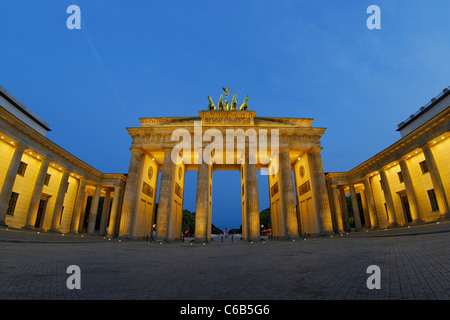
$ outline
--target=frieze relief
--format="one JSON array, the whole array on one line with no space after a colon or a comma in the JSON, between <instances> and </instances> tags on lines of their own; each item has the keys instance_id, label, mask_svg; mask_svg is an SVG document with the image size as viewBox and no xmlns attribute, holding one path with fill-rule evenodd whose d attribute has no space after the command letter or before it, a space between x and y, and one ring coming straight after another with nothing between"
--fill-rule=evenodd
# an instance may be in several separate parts
<instances>
[{"instance_id":1,"label":"frieze relief","mask_svg":"<svg viewBox=\"0 0 450 320\"><path fill-rule=\"evenodd\" d=\"M180 142L179 140L172 141L172 136L168 134L155 134L151 135L141 135L135 136L133 140L133 144L148 144L156 146L163 144L176 144ZM279 143L284 145L289 144L295 143L320 146L320 137L316 136L308 135L290 135L286 136L280 135L279 138ZM262 136L262 139L258 138L258 141L270 144L271 139L270 134L266 138ZM194 137L191 133L191 140L194 144ZM226 142L225 132L223 141ZM258 130L255 131L258 133Z\"/></svg>"}]
</instances>

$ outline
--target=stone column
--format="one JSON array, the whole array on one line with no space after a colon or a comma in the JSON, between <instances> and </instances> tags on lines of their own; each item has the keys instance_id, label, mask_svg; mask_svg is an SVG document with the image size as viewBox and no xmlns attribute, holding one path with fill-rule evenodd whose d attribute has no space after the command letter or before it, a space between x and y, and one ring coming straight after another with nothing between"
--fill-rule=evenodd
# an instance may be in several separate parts
<instances>
[{"instance_id":1,"label":"stone column","mask_svg":"<svg viewBox=\"0 0 450 320\"><path fill-rule=\"evenodd\" d=\"M156 240L167 240L168 234L168 225L170 214L171 209L172 211L173 201L174 188L175 174L176 164L172 162L171 155L171 150L165 150L163 166L161 174L160 190L159 195L156 229Z\"/></svg>"},{"instance_id":2,"label":"stone column","mask_svg":"<svg viewBox=\"0 0 450 320\"><path fill-rule=\"evenodd\" d=\"M101 186L97 185L95 189L94 195L91 202L89 218L88 223L87 233L91 235L95 235L95 226L97 218L97 214L98 210L100 196L101 190Z\"/></svg>"},{"instance_id":3,"label":"stone column","mask_svg":"<svg viewBox=\"0 0 450 320\"><path fill-rule=\"evenodd\" d=\"M344 232L343 215L341 206L340 201L339 191L338 190L337 185L331 185L331 194L335 212L336 221L337 233L341 233Z\"/></svg>"},{"instance_id":4,"label":"stone column","mask_svg":"<svg viewBox=\"0 0 450 320\"><path fill-rule=\"evenodd\" d=\"M25 148L25 146L17 145L10 162L8 168L2 188L0 194L0 226L6 226L6 216L15 180L17 173Z\"/></svg>"},{"instance_id":5,"label":"stone column","mask_svg":"<svg viewBox=\"0 0 450 320\"><path fill-rule=\"evenodd\" d=\"M241 179L240 183L241 191L240 189L241 197L241 206L242 228L242 238L245 240L249 239L248 238L248 230L247 201L246 199L247 195L246 171L247 169L245 165L245 161L244 160L240 167ZM273 219L274 222L277 219ZM273 226L275 226L275 223L273 223Z\"/></svg>"},{"instance_id":6,"label":"stone column","mask_svg":"<svg viewBox=\"0 0 450 320\"><path fill-rule=\"evenodd\" d=\"M257 241L261 238L260 235L260 228L259 205L259 196L258 191L257 172L256 163L250 163L249 159L253 158L248 156L252 152L256 153L256 150L248 150L246 157L245 163L246 169L245 171L246 173L245 177L246 181L246 190L244 190L246 194L247 217L248 219L248 240L253 241Z\"/></svg>"},{"instance_id":7,"label":"stone column","mask_svg":"<svg viewBox=\"0 0 450 320\"><path fill-rule=\"evenodd\" d=\"M365 228L369 228L371 227L370 216L368 211L368 207L366 197L365 190L360 190L360 194L361 198L362 206L363 211L365 220Z\"/></svg>"},{"instance_id":8,"label":"stone column","mask_svg":"<svg viewBox=\"0 0 450 320\"><path fill-rule=\"evenodd\" d=\"M407 196L411 214L412 224L422 222L420 215L419 209L415 192L408 166L405 159L400 159L399 163L404 184Z\"/></svg>"},{"instance_id":9,"label":"stone column","mask_svg":"<svg viewBox=\"0 0 450 320\"><path fill-rule=\"evenodd\" d=\"M49 161L46 159L42 159L42 162L38 174L34 187L28 210L27 218L26 223L24 228L30 229L34 227L41 197L49 165Z\"/></svg>"},{"instance_id":10,"label":"stone column","mask_svg":"<svg viewBox=\"0 0 450 320\"><path fill-rule=\"evenodd\" d=\"M106 190L105 192L105 196L104 198L100 224L99 230L99 234L103 236L106 235L106 229L109 215L110 203L110 198L111 192L110 190Z\"/></svg>"},{"instance_id":11,"label":"stone column","mask_svg":"<svg viewBox=\"0 0 450 320\"><path fill-rule=\"evenodd\" d=\"M363 181L365 189L365 193L367 205L369 213L370 221L371 228L374 229L379 227L378 222L376 211L375 202L374 202L372 190L370 182L369 177L365 177Z\"/></svg>"},{"instance_id":12,"label":"stone column","mask_svg":"<svg viewBox=\"0 0 450 320\"><path fill-rule=\"evenodd\" d=\"M440 174L433 154L429 146L424 146L422 148L429 171L433 186L436 197L437 203L439 208L440 216L439 218L442 219L449 218L450 214L448 202L445 193Z\"/></svg>"},{"instance_id":13,"label":"stone column","mask_svg":"<svg viewBox=\"0 0 450 320\"><path fill-rule=\"evenodd\" d=\"M381 181L383 192L385 197L386 205L388 213L389 221L389 226L397 226L398 224L395 211L394 204L390 187L385 168L381 168L383 169L379 170Z\"/></svg>"},{"instance_id":14,"label":"stone column","mask_svg":"<svg viewBox=\"0 0 450 320\"><path fill-rule=\"evenodd\" d=\"M294 184L292 176L292 169L288 150L282 150L280 154L280 160L281 188L281 195L282 207L284 210L286 225L286 233L289 238L299 238L298 229L298 222L296 208L295 197Z\"/></svg>"},{"instance_id":15,"label":"stone column","mask_svg":"<svg viewBox=\"0 0 450 320\"><path fill-rule=\"evenodd\" d=\"M51 227L49 231L52 232L59 232L60 222L62 212L62 208L64 203L65 196L67 191L67 186L70 173L68 169L64 169L60 182L57 195L53 212L52 219Z\"/></svg>"},{"instance_id":16,"label":"stone column","mask_svg":"<svg viewBox=\"0 0 450 320\"><path fill-rule=\"evenodd\" d=\"M360 214L360 212L357 199L355 190L354 185L355 184L351 183L349 185L350 190L350 194L352 203L353 215L354 215L355 229L357 231L361 231L362 229Z\"/></svg>"},{"instance_id":17,"label":"stone column","mask_svg":"<svg viewBox=\"0 0 450 320\"><path fill-rule=\"evenodd\" d=\"M80 178L79 182L79 186L76 200L72 217L70 232L75 234L78 233L79 226L80 224L80 220L82 209L82 207L85 196L86 180L81 178Z\"/></svg>"},{"instance_id":18,"label":"stone column","mask_svg":"<svg viewBox=\"0 0 450 320\"><path fill-rule=\"evenodd\" d=\"M325 177L321 155L321 148L313 148L309 154L308 160L310 164L312 185L319 211L319 219L322 234L333 233L333 226L332 222L330 205Z\"/></svg>"},{"instance_id":19,"label":"stone column","mask_svg":"<svg viewBox=\"0 0 450 320\"><path fill-rule=\"evenodd\" d=\"M208 242L209 216L209 204L210 182L210 165L203 162L198 165L197 188L196 201L195 224L195 233L194 238L196 242Z\"/></svg>"},{"instance_id":20,"label":"stone column","mask_svg":"<svg viewBox=\"0 0 450 320\"><path fill-rule=\"evenodd\" d=\"M343 186L342 188L338 188L340 198L341 202L342 211L344 230L346 231L350 231L350 226L348 208L346 194Z\"/></svg>"},{"instance_id":21,"label":"stone column","mask_svg":"<svg viewBox=\"0 0 450 320\"><path fill-rule=\"evenodd\" d=\"M132 153L127 177L127 181L125 186L123 202L121 215L120 220L119 233L119 237L127 238L131 237L131 230L134 210L138 200L137 193L138 195L139 189L138 183L140 180L140 175L139 168L144 155L143 151L139 149L131 149Z\"/></svg>"},{"instance_id":22,"label":"stone column","mask_svg":"<svg viewBox=\"0 0 450 320\"><path fill-rule=\"evenodd\" d=\"M107 235L114 238L115 234L116 224L118 211L120 198L120 192L121 188L116 186L114 189L113 201L112 202L110 216L108 230Z\"/></svg>"},{"instance_id":23,"label":"stone column","mask_svg":"<svg viewBox=\"0 0 450 320\"><path fill-rule=\"evenodd\" d=\"M90 194L86 192L86 190L85 188L84 195L84 196L81 208L81 213L79 221L78 232L81 233L83 232L85 215L86 213L86 208L89 195Z\"/></svg>"},{"instance_id":24,"label":"stone column","mask_svg":"<svg viewBox=\"0 0 450 320\"><path fill-rule=\"evenodd\" d=\"M208 240L212 240L212 179L213 165L212 165L208 168L210 169L209 176L209 183L208 202L208 213L207 232L207 238Z\"/></svg>"}]
</instances>

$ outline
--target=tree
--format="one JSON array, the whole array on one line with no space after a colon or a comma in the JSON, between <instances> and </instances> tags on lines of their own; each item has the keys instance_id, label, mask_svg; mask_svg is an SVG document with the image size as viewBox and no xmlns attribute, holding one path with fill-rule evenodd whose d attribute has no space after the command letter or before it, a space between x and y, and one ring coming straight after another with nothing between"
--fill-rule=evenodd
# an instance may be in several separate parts
<instances>
[{"instance_id":1,"label":"tree","mask_svg":"<svg viewBox=\"0 0 450 320\"><path fill-rule=\"evenodd\" d=\"M191 236L193 236L195 232L195 212L190 212L189 210L185 209L183 211L182 226L182 230L183 232L188 231L188 235Z\"/></svg>"},{"instance_id":2,"label":"tree","mask_svg":"<svg viewBox=\"0 0 450 320\"><path fill-rule=\"evenodd\" d=\"M265 226L263 227L265 228L271 228L270 210L270 208L267 208L260 212L260 224Z\"/></svg>"}]
</instances>

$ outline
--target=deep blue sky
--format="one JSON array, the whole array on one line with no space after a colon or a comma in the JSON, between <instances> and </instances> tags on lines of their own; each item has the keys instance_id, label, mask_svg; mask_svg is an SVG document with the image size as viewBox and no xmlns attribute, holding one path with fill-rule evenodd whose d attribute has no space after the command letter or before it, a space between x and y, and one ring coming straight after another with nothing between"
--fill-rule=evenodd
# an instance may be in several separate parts
<instances>
[{"instance_id":1,"label":"deep blue sky","mask_svg":"<svg viewBox=\"0 0 450 320\"><path fill-rule=\"evenodd\" d=\"M181 116L196 116L199 110L206 108L208 94L217 100L223 86L231 86L230 92L238 94L238 101L248 94L250 107L260 116L306 117L315 119L313 125L328 128L322 140L324 171L348 171L398 140L397 125L450 84L450 36L449 1L366 0L250 1L153 1L47 0L43 1L1 0L0 5L0 84L28 107L50 124L51 130L47 137L102 172L127 173L131 140L125 128L139 125L138 117ZM240 220L239 175L231 171L228 175L220 172L214 174L213 224L235 226ZM370 30L366 28L367 6L375 4L381 8L381 30ZM81 30L68 30L66 9L72 3L81 7ZM195 211L195 173L190 172L187 177L192 186L185 192L185 208ZM260 195L261 210L268 206L267 178L262 176Z\"/></svg>"}]
</instances>

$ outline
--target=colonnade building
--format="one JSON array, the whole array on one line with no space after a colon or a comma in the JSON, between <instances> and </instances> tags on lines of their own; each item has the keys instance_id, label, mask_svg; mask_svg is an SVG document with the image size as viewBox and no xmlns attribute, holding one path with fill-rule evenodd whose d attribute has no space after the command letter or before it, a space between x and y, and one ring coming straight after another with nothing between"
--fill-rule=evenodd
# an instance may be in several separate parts
<instances>
[{"instance_id":1,"label":"colonnade building","mask_svg":"<svg viewBox=\"0 0 450 320\"><path fill-rule=\"evenodd\" d=\"M329 196L333 212L333 227L336 232L350 231L351 225L357 230L364 228L383 228L416 224L450 218L449 206L450 192L450 88L445 88L439 95L433 98L407 119L399 124L397 130L401 135L401 139L358 166L347 172L333 172L326 175ZM349 206L353 215L349 215ZM351 197L347 202L347 195Z\"/></svg>"},{"instance_id":2,"label":"colonnade building","mask_svg":"<svg viewBox=\"0 0 450 320\"><path fill-rule=\"evenodd\" d=\"M348 172L323 173L321 138L326 129L312 126L313 119L257 117L255 111L248 110L247 106L241 110L217 108L210 102L209 110L203 110L193 117L142 118L140 127L126 128L132 139L130 164L127 174L101 172L76 157L46 138L50 126L0 86L0 226L52 232L97 234L125 238L143 238L155 236L158 240L176 240L181 238L184 191L185 187L196 188L195 240L208 241L211 237L213 171L221 170L238 170L241 174L241 183L236 187L241 189L242 234L243 240L256 240L260 239L259 194L269 195L273 239L292 239L305 234L318 235L337 233L353 229L392 227L449 218L450 180L450 96L448 88L400 125L398 129L402 136L400 140ZM185 186L185 173L190 170L197 170L197 186ZM267 173L269 190L258 190L258 171ZM244 140L240 148L231 147L226 137L231 131L233 143L239 140L238 133L243 134ZM211 158L207 160L204 151L209 149Z\"/></svg>"},{"instance_id":3,"label":"colonnade building","mask_svg":"<svg viewBox=\"0 0 450 320\"><path fill-rule=\"evenodd\" d=\"M48 139L46 135L49 130L49 125L16 99L4 88L0 86L0 225L15 228L23 228L54 232L69 233L107 234L113 235L118 225L114 223L120 211L123 192L127 176L120 174L105 174L90 166Z\"/></svg>"}]
</instances>

